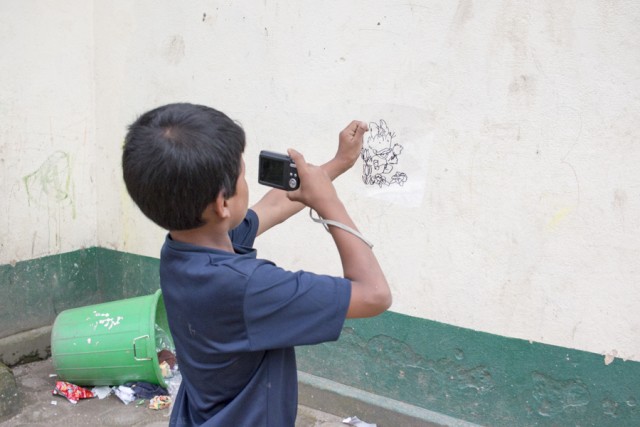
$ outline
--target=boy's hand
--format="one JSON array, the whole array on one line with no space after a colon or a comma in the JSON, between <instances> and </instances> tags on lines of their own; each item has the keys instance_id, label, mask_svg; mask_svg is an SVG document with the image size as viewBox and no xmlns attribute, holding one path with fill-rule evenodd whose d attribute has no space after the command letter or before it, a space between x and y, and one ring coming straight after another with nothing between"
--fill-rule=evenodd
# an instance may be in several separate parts
<instances>
[{"instance_id":1,"label":"boy's hand","mask_svg":"<svg viewBox=\"0 0 640 427\"><path fill-rule=\"evenodd\" d=\"M301 188L293 192L273 189L266 193L260 201L251 207L260 218L257 235L264 233L275 225L281 223L307 206L313 208L320 215L326 218L332 217L331 210L342 205L331 182L354 165L360 155L363 144L363 135L369 129L365 122L355 120L339 133L339 146L334 158L319 167L307 164L302 155L294 150L289 150L289 154L296 165L301 183ZM290 201L296 203L288 203L286 199Z\"/></svg>"},{"instance_id":2,"label":"boy's hand","mask_svg":"<svg viewBox=\"0 0 640 427\"><path fill-rule=\"evenodd\" d=\"M344 172L353 166L359 157L363 146L363 135L368 130L368 126L365 122L354 120L344 129L339 133L339 145L334 159L340 169L339 174Z\"/></svg>"},{"instance_id":3,"label":"boy's hand","mask_svg":"<svg viewBox=\"0 0 640 427\"><path fill-rule=\"evenodd\" d=\"M293 149L289 149L288 153L296 165L298 175L300 179L300 189L286 192L288 198L292 201L300 202L309 207L315 210L320 214L324 207L337 199L337 194L329 176L321 167L310 164L306 162L302 154Z\"/></svg>"}]
</instances>

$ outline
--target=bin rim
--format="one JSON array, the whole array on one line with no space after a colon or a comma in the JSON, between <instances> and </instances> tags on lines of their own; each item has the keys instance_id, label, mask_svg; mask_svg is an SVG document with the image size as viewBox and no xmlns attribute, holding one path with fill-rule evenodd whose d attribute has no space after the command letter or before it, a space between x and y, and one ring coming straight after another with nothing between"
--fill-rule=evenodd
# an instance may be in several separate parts
<instances>
[{"instance_id":1,"label":"bin rim","mask_svg":"<svg viewBox=\"0 0 640 427\"><path fill-rule=\"evenodd\" d=\"M154 301L150 315L151 325L153 325L152 329L150 332L151 337L150 337L148 346L148 351L151 351L152 358L154 371L156 377L159 381L159 385L168 389L168 385L162 373L158 358L158 353L156 345L156 329L157 321L156 314L158 311L158 304L164 304L161 289L158 289L153 295ZM170 332L167 331L170 337ZM168 329L168 324L166 326Z\"/></svg>"}]
</instances>

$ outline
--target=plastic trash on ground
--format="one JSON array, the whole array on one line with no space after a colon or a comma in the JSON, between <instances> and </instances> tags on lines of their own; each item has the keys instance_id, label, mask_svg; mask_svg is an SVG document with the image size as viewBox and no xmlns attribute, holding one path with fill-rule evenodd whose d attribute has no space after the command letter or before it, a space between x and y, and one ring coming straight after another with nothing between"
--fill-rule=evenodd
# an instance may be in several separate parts
<instances>
[{"instance_id":1,"label":"plastic trash on ground","mask_svg":"<svg viewBox=\"0 0 640 427\"><path fill-rule=\"evenodd\" d=\"M136 396L134 390L129 387L121 385L117 387L113 387L113 390L116 395L123 403L128 404L136 400Z\"/></svg>"},{"instance_id":2,"label":"plastic trash on ground","mask_svg":"<svg viewBox=\"0 0 640 427\"><path fill-rule=\"evenodd\" d=\"M171 397L169 396L154 396L150 401L148 408L155 410L161 410L167 408L171 405L172 401Z\"/></svg>"},{"instance_id":3,"label":"plastic trash on ground","mask_svg":"<svg viewBox=\"0 0 640 427\"><path fill-rule=\"evenodd\" d=\"M89 390L71 383L63 381L57 381L55 387L51 394L57 395L61 395L67 399L71 403L75 404L81 399L89 398L93 398L94 394Z\"/></svg>"},{"instance_id":4,"label":"plastic trash on ground","mask_svg":"<svg viewBox=\"0 0 640 427\"><path fill-rule=\"evenodd\" d=\"M113 393L112 387L108 386L98 386L91 389L92 393L101 400L107 397Z\"/></svg>"},{"instance_id":5,"label":"plastic trash on ground","mask_svg":"<svg viewBox=\"0 0 640 427\"><path fill-rule=\"evenodd\" d=\"M361 420L357 417L355 416L351 416L353 417L349 417L342 420L342 423L352 426L357 427L377 427L377 425L368 423Z\"/></svg>"}]
</instances>

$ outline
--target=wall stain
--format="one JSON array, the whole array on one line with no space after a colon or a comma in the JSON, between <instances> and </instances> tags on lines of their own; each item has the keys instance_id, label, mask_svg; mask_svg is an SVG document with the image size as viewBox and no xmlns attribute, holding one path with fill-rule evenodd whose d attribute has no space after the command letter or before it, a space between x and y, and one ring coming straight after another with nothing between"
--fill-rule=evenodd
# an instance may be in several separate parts
<instances>
[{"instance_id":1,"label":"wall stain","mask_svg":"<svg viewBox=\"0 0 640 427\"><path fill-rule=\"evenodd\" d=\"M529 106L534 100L536 93L536 77L532 75L521 74L514 77L511 82L508 88L509 95L517 99L522 102L522 104Z\"/></svg>"},{"instance_id":2,"label":"wall stain","mask_svg":"<svg viewBox=\"0 0 640 427\"><path fill-rule=\"evenodd\" d=\"M625 212L626 206L628 202L628 196L624 189L617 188L613 195L612 207L614 212L618 213L621 225L622 225L624 229L625 222Z\"/></svg>"},{"instance_id":3,"label":"wall stain","mask_svg":"<svg viewBox=\"0 0 640 427\"><path fill-rule=\"evenodd\" d=\"M453 29L457 31L464 27L466 23L472 19L474 15L473 10L473 2L470 0L459 0L454 18Z\"/></svg>"},{"instance_id":4,"label":"wall stain","mask_svg":"<svg viewBox=\"0 0 640 427\"><path fill-rule=\"evenodd\" d=\"M173 35L169 40L167 44L165 45L163 53L165 58L167 62L174 65L180 63L184 59L186 47L184 39L182 35Z\"/></svg>"},{"instance_id":5,"label":"wall stain","mask_svg":"<svg viewBox=\"0 0 640 427\"><path fill-rule=\"evenodd\" d=\"M38 206L43 207L48 206L52 202L62 206L73 205L73 200L71 196L71 173L70 158L69 154L62 151L56 151L45 160L36 171L23 177L23 179L28 199L29 206Z\"/></svg>"},{"instance_id":6,"label":"wall stain","mask_svg":"<svg viewBox=\"0 0 640 427\"><path fill-rule=\"evenodd\" d=\"M362 373L360 377L372 377L372 381L390 377L399 379L400 383L382 385L392 388L397 392L406 393L406 389L403 390L402 382L406 380L420 384L426 399L431 394L451 393L455 394L462 393L471 397L484 394L492 390L495 386L492 376L487 367L483 365L473 365L469 366L463 362L464 352L460 349L455 349L451 356L435 359L428 359L417 353L407 344L395 338L385 335L377 335L366 341L357 336L352 328L344 327L341 337L341 342L348 345L350 352L356 351L375 363L367 363L368 369Z\"/></svg>"},{"instance_id":7,"label":"wall stain","mask_svg":"<svg viewBox=\"0 0 640 427\"><path fill-rule=\"evenodd\" d=\"M554 417L566 410L567 408L585 406L589 404L590 400L590 394L585 384L581 380L573 379L564 381L555 379L538 372L533 372L532 377L534 388L532 393L536 403L533 409L540 415L546 417Z\"/></svg>"},{"instance_id":8,"label":"wall stain","mask_svg":"<svg viewBox=\"0 0 640 427\"><path fill-rule=\"evenodd\" d=\"M614 418L617 418L619 413L619 404L616 402L610 399L604 399L602 402L602 406L604 414L610 416Z\"/></svg>"},{"instance_id":9,"label":"wall stain","mask_svg":"<svg viewBox=\"0 0 640 427\"><path fill-rule=\"evenodd\" d=\"M564 207L556 212L548 222L546 226L547 230L551 230L556 229L561 222L568 216L572 213L573 209L568 207Z\"/></svg>"}]
</instances>

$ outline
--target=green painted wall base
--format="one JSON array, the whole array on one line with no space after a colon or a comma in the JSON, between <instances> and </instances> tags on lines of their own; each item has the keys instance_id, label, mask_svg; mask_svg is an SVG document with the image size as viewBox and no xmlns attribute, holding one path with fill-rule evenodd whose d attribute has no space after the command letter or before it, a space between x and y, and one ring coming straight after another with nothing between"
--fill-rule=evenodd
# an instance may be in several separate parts
<instances>
[{"instance_id":1,"label":"green painted wall base","mask_svg":"<svg viewBox=\"0 0 640 427\"><path fill-rule=\"evenodd\" d=\"M420 421L416 414L429 414L431 426L448 419L447 425L532 426L640 426L640 363L617 359L607 366L602 355L503 337L390 312L375 318L347 321L339 342L297 348L299 370L318 380L306 385L301 381L301 397L307 385L317 396L318 390L339 389L348 394L373 397L377 407L402 407L411 411L404 415ZM7 342L27 331L50 327L58 313L65 309L153 293L159 287L158 260L101 248L91 248L0 267L0 358Z\"/></svg>"},{"instance_id":2,"label":"green painted wall base","mask_svg":"<svg viewBox=\"0 0 640 427\"><path fill-rule=\"evenodd\" d=\"M90 248L72 252L0 266L0 338L52 324L58 313L66 309L137 296L150 294L159 288L158 259L139 256L101 248Z\"/></svg>"},{"instance_id":3,"label":"green painted wall base","mask_svg":"<svg viewBox=\"0 0 640 427\"><path fill-rule=\"evenodd\" d=\"M373 319L348 320L338 342L298 348L299 370L327 379L455 418L483 425L503 426L640 426L640 363L617 359L609 365L605 365L603 356L591 353L498 336L389 312Z\"/></svg>"}]
</instances>

